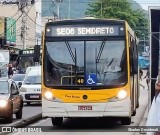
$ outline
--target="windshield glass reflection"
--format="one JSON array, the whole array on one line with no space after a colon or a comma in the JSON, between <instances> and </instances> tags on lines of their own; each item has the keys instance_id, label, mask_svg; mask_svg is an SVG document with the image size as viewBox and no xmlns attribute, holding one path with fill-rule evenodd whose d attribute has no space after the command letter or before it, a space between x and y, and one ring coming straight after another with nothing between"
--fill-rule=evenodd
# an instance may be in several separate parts
<instances>
[{"instance_id":1,"label":"windshield glass reflection","mask_svg":"<svg viewBox=\"0 0 160 135\"><path fill-rule=\"evenodd\" d=\"M0 81L0 94L5 94L9 93L9 86L7 85L9 85L7 81Z\"/></svg>"},{"instance_id":2,"label":"windshield glass reflection","mask_svg":"<svg viewBox=\"0 0 160 135\"><path fill-rule=\"evenodd\" d=\"M46 84L53 86L78 85L92 85L92 84L96 86L101 85L105 86L114 85L120 85L124 84L127 80L127 64L125 43L124 40L114 41L109 41L103 40L101 41L77 41L47 42L46 45L46 56L45 65L46 63L45 80ZM91 80L93 81L88 81Z\"/></svg>"},{"instance_id":3,"label":"windshield glass reflection","mask_svg":"<svg viewBox=\"0 0 160 135\"><path fill-rule=\"evenodd\" d=\"M41 76L27 76L24 81L24 84L41 84Z\"/></svg>"}]
</instances>

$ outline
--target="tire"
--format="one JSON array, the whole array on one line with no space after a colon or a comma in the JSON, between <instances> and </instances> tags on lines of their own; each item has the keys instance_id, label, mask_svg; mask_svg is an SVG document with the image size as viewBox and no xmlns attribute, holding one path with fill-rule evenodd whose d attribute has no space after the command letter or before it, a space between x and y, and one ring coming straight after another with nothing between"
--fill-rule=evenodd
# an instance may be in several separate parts
<instances>
[{"instance_id":1,"label":"tire","mask_svg":"<svg viewBox=\"0 0 160 135\"><path fill-rule=\"evenodd\" d=\"M124 125L130 125L131 123L131 118L127 117L121 119L121 124Z\"/></svg>"},{"instance_id":2,"label":"tire","mask_svg":"<svg viewBox=\"0 0 160 135\"><path fill-rule=\"evenodd\" d=\"M63 117L53 117L55 118L51 118L53 126L62 126L63 121Z\"/></svg>"},{"instance_id":3,"label":"tire","mask_svg":"<svg viewBox=\"0 0 160 135\"><path fill-rule=\"evenodd\" d=\"M19 108L21 109L17 110L19 111L15 113L17 114L15 114L17 119L21 119L22 117L22 107Z\"/></svg>"},{"instance_id":4,"label":"tire","mask_svg":"<svg viewBox=\"0 0 160 135\"><path fill-rule=\"evenodd\" d=\"M7 117L6 116L5 121L8 123L12 123L13 119L13 113L12 113Z\"/></svg>"}]
</instances>

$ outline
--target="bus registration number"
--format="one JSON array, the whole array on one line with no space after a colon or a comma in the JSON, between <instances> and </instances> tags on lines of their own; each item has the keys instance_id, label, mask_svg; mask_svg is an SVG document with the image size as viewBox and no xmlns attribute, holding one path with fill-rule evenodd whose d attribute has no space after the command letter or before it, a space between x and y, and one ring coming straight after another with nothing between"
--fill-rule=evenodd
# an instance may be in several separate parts
<instances>
[{"instance_id":1,"label":"bus registration number","mask_svg":"<svg viewBox=\"0 0 160 135\"><path fill-rule=\"evenodd\" d=\"M78 106L78 110L92 110L92 106Z\"/></svg>"}]
</instances>

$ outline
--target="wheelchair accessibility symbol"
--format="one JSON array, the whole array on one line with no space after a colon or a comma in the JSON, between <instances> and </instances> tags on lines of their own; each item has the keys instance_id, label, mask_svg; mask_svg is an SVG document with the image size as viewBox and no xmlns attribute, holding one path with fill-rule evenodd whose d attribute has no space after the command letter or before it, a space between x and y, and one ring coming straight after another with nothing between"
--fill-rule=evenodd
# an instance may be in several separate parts
<instances>
[{"instance_id":1,"label":"wheelchair accessibility symbol","mask_svg":"<svg viewBox=\"0 0 160 135\"><path fill-rule=\"evenodd\" d=\"M96 85L96 78L97 78L95 74L88 74L86 78L86 84L91 85Z\"/></svg>"}]
</instances>

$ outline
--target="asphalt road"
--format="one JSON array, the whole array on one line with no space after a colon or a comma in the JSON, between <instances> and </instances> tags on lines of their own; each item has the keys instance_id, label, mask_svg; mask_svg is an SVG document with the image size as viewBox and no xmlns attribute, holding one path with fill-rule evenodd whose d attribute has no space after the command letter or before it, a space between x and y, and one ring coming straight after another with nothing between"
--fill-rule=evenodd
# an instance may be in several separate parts
<instances>
[{"instance_id":1,"label":"asphalt road","mask_svg":"<svg viewBox=\"0 0 160 135\"><path fill-rule=\"evenodd\" d=\"M82 134L93 135L97 135L97 134L101 135L105 134L110 135L133 135L137 133L138 132L127 132L128 130L128 128L135 128L132 126L139 126L140 123L145 113L147 105L148 105L148 94L147 85L145 89L144 90L141 86L140 95L140 106L137 110L137 115L132 117L132 122L130 126L127 126L121 125L119 120L103 119L64 119L63 126L59 128L52 126L52 124L50 118L41 120L29 126L35 128L33 127L44 126L39 128L45 129L46 132L38 133L16 133L12 133L12 135L30 135L28 134L37 135L50 135L54 133L56 135L77 135ZM141 84L146 85L145 82L145 80L142 81Z\"/></svg>"},{"instance_id":2,"label":"asphalt road","mask_svg":"<svg viewBox=\"0 0 160 135\"><path fill-rule=\"evenodd\" d=\"M13 122L11 124L5 123L6 122L2 119L0 119L0 126L8 126L12 124L12 125L17 122L22 120L23 119L26 119L41 113L41 104L39 103L33 103L30 105L24 104L23 111L23 113L22 119L16 120L18 119L16 119L15 115L13 115Z\"/></svg>"}]
</instances>

